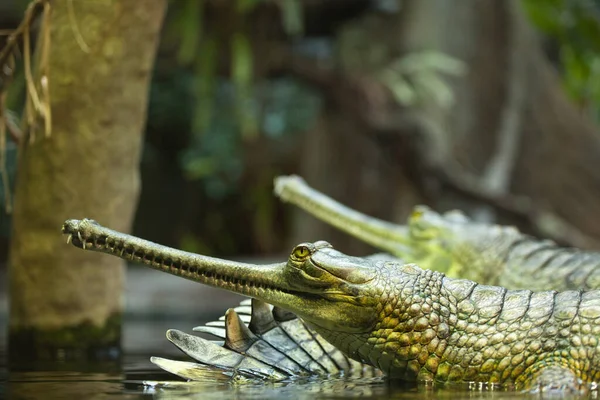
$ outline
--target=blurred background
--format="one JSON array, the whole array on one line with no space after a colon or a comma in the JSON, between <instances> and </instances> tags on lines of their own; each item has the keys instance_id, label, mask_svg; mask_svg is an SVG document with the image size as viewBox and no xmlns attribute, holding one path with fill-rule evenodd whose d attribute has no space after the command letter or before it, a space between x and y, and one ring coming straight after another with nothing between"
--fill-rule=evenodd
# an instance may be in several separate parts
<instances>
[{"instance_id":1,"label":"blurred background","mask_svg":"<svg viewBox=\"0 0 600 400\"><path fill-rule=\"evenodd\" d=\"M402 222L414 204L425 203L439 210L459 207L475 217L517 223L525 229L563 236L560 231L527 217L530 209L511 203L509 194L523 195L532 200L531 210L543 211L567 224L592 244L600 237L600 227L592 222L599 212L600 175L597 123L600 98L600 52L599 2L590 0L504 1L312 0L171 0L163 26L151 84L141 169L142 188L132 233L157 242L195 252L221 256L286 253L292 244L305 240L328 239L342 250L363 255L373 250L281 203L272 194L272 180L277 174L301 174L309 184L353 208L387 220ZM27 1L3 1L0 5L0 29L14 28L21 20ZM2 202L0 225L0 265L5 265L11 220ZM16 145L8 140L6 151L10 183L15 185Z\"/></svg>"},{"instance_id":2,"label":"blurred background","mask_svg":"<svg viewBox=\"0 0 600 400\"><path fill-rule=\"evenodd\" d=\"M600 129L600 1L588 0L234 0L173 0L168 3L153 64L140 165L141 190L131 233L162 244L212 256L261 260L283 259L296 242L327 240L340 250L357 256L372 253L373 249L280 202L272 193L273 177L284 174L300 174L308 184L352 208L386 220L403 223L414 205L426 203L438 211L459 208L477 220L515 225L527 232L584 248L600 248ZM189 312L200 307L193 299L207 298L195 285L180 292L193 301L183 306L167 299L187 283L159 283L160 273L131 271L129 306L140 312ZM5 179L0 187L0 282L5 285L13 218L5 206L16 190L18 146L8 133L3 147ZM0 1L0 46L22 19L28 0ZM24 71L17 71L6 98L7 116L18 123L24 98ZM86 38L86 24L77 23L79 2L69 12L73 38ZM211 316L232 304L214 302ZM6 310L6 296L0 296L0 309Z\"/></svg>"}]
</instances>

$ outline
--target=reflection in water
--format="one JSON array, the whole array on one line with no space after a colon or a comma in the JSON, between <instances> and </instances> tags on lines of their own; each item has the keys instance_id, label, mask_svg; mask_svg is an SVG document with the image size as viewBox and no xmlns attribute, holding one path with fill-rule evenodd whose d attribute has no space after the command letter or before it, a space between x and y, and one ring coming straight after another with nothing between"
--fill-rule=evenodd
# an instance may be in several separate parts
<instances>
[{"instance_id":1,"label":"reflection in water","mask_svg":"<svg viewBox=\"0 0 600 400\"><path fill-rule=\"evenodd\" d=\"M8 372L5 361L6 359L6 355L4 349L4 341L2 337L0 337L0 399L7 398L6 389L6 383L8 379ZM4 328L1 322L1 317L0 320L0 330Z\"/></svg>"},{"instance_id":2,"label":"reflection in water","mask_svg":"<svg viewBox=\"0 0 600 400\"><path fill-rule=\"evenodd\" d=\"M289 382L244 384L233 385L196 382L145 382L145 393L153 393L155 399L170 399L178 397L193 399L220 399L226 396L248 399L313 399L321 397L364 398L376 398L387 397L390 388L382 378L371 378L369 379L354 379L350 380L340 379L320 379Z\"/></svg>"},{"instance_id":3,"label":"reflection in water","mask_svg":"<svg viewBox=\"0 0 600 400\"><path fill-rule=\"evenodd\" d=\"M152 368L146 356L130 356L123 360L122 373L115 372L114 365L82 364L78 367L71 365L71 370L66 370L57 364L53 370L49 364L36 366L37 371L21 372L24 366L20 366L20 371L10 371L8 377L8 387L0 386L0 399L136 399L142 398L155 399L225 399L229 398L244 399L307 399L311 400L339 398L388 399L493 399L497 400L512 399L539 399L539 395L525 395L517 392L505 391L495 388L463 385L455 387L435 387L431 385L409 385L391 382L381 378L355 379L324 379L300 380L288 382L232 384L225 382L191 382L175 381L172 375ZM107 372L99 372L103 368Z\"/></svg>"},{"instance_id":4,"label":"reflection in water","mask_svg":"<svg viewBox=\"0 0 600 400\"><path fill-rule=\"evenodd\" d=\"M219 399L307 399L311 400L339 398L390 399L492 399L496 400L539 399L539 396L501 390L496 388L463 385L458 387L436 387L425 385L409 385L386 381L382 378L356 379L326 379L298 380L290 382L267 383L231 384L224 382L190 382L176 381L174 377L152 365L149 360L150 355L178 358L180 354L163 337L167 327L186 327L198 321L159 321L147 319L126 323L124 331L124 344L125 354L121 359L108 362L91 362L79 363L63 361L28 363L22 363L6 367L6 354L2 343L0 343L0 399L49 399Z\"/></svg>"},{"instance_id":5,"label":"reflection in water","mask_svg":"<svg viewBox=\"0 0 600 400\"><path fill-rule=\"evenodd\" d=\"M225 398L248 399L321 399L342 398L381 399L492 399L502 400L531 399L539 399L539 395L526 395L512 391L505 391L487 387L471 387L464 385L444 388L431 385L413 385L387 381L383 378L353 379L319 379L300 381L265 384L248 384L234 385L214 383L192 382L145 382L144 393L153 395L154 399L220 399Z\"/></svg>"},{"instance_id":6,"label":"reflection in water","mask_svg":"<svg viewBox=\"0 0 600 400\"><path fill-rule=\"evenodd\" d=\"M119 397L122 390L123 376L121 372L121 360L90 362L59 360L29 361L23 362L11 360L8 364L8 371L6 393L7 399L88 399L109 397L115 395Z\"/></svg>"},{"instance_id":7,"label":"reflection in water","mask_svg":"<svg viewBox=\"0 0 600 400\"><path fill-rule=\"evenodd\" d=\"M285 383L232 385L200 382L145 382L144 393L153 395L154 399L221 399L225 398L248 399L308 399L306 400L341 398L382 399L409 399L424 400L437 399L441 400L468 399L472 400L479 399L510 400L533 399L540 399L540 394L525 394L477 384L448 387L434 387L434 385L408 385L389 382L382 378L370 378L368 379L322 379L310 381L298 381ZM551 398L574 398L566 396L555 396ZM582 398L598 398L595 396L585 396Z\"/></svg>"},{"instance_id":8,"label":"reflection in water","mask_svg":"<svg viewBox=\"0 0 600 400\"><path fill-rule=\"evenodd\" d=\"M96 374L60 371L62 372L28 372L10 373L7 391L7 398L12 399L90 399L111 397L120 398L128 398L122 395L122 376L97 373Z\"/></svg>"}]
</instances>

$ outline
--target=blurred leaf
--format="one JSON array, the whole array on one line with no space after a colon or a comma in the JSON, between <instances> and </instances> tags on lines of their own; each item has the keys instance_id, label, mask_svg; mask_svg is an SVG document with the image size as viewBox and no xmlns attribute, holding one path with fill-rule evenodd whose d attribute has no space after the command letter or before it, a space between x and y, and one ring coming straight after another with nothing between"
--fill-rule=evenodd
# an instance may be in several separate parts
<instances>
[{"instance_id":1,"label":"blurred leaf","mask_svg":"<svg viewBox=\"0 0 600 400\"><path fill-rule=\"evenodd\" d=\"M255 8L260 2L265 1L263 0L237 0L236 7L236 8L238 12L243 14L248 12Z\"/></svg>"},{"instance_id":2,"label":"blurred leaf","mask_svg":"<svg viewBox=\"0 0 600 400\"><path fill-rule=\"evenodd\" d=\"M209 122L203 136L196 135L191 144L181 153L179 161L189 179L202 180L203 188L208 196L215 199L231 194L236 188L244 170L244 150L240 124L237 118L235 103L237 98L237 94L232 82L222 79L216 79L213 97L214 108ZM266 136L274 140L279 140L280 145L284 147L291 143L286 136L304 132L312 127L322 110L323 100L321 93L299 80L286 77L259 82L253 89L248 100L250 113L263 130ZM257 112L260 104L261 113Z\"/></svg>"},{"instance_id":3,"label":"blurred leaf","mask_svg":"<svg viewBox=\"0 0 600 400\"><path fill-rule=\"evenodd\" d=\"M205 38L202 44L200 53L196 63L196 73L197 77L196 82L196 111L193 123L194 131L200 133L204 132L207 128L211 117L213 102L213 96L216 77L217 59L217 45L215 40L211 38Z\"/></svg>"},{"instance_id":4,"label":"blurred leaf","mask_svg":"<svg viewBox=\"0 0 600 400\"><path fill-rule=\"evenodd\" d=\"M179 247L184 251L195 253L197 254L210 255L212 254L211 248L204 242L199 238L195 236L190 232L186 232L182 237L180 241Z\"/></svg>"},{"instance_id":5,"label":"blurred leaf","mask_svg":"<svg viewBox=\"0 0 600 400\"><path fill-rule=\"evenodd\" d=\"M248 87L252 79L253 73L253 62L251 46L246 36L240 33L237 33L233 35L231 52L232 50L232 78L237 87L246 88Z\"/></svg>"},{"instance_id":6,"label":"blurred leaf","mask_svg":"<svg viewBox=\"0 0 600 400\"><path fill-rule=\"evenodd\" d=\"M196 157L198 158L193 158L188 161L185 166L186 178L191 179L191 180L204 178L208 176L212 175L216 172L217 168L217 161L213 158L206 157L204 158Z\"/></svg>"},{"instance_id":7,"label":"blurred leaf","mask_svg":"<svg viewBox=\"0 0 600 400\"><path fill-rule=\"evenodd\" d=\"M280 0L280 5L282 13L283 26L285 31L288 35L295 36L299 36L303 34L303 19L304 17L302 5L300 0Z\"/></svg>"},{"instance_id":8,"label":"blurred leaf","mask_svg":"<svg viewBox=\"0 0 600 400\"><path fill-rule=\"evenodd\" d=\"M386 70L380 74L379 79L392 93L395 99L400 105L407 106L414 104L416 101L416 94L414 88L400 75L390 70Z\"/></svg>"},{"instance_id":9,"label":"blurred leaf","mask_svg":"<svg viewBox=\"0 0 600 400\"><path fill-rule=\"evenodd\" d=\"M590 62L591 70L590 74L592 78L590 79L590 83L588 87L592 98L596 100L597 103L600 98L600 57L596 57Z\"/></svg>"},{"instance_id":10,"label":"blurred leaf","mask_svg":"<svg viewBox=\"0 0 600 400\"><path fill-rule=\"evenodd\" d=\"M571 95L577 95L581 87L585 82L589 73L589 68L587 64L583 62L572 48L566 46L561 49L561 61L565 69L565 83Z\"/></svg>"},{"instance_id":11,"label":"blurred leaf","mask_svg":"<svg viewBox=\"0 0 600 400\"><path fill-rule=\"evenodd\" d=\"M466 66L462 61L439 52L431 51L426 51L405 55L393 61L377 74L378 78L392 93L396 101L402 105L412 105L427 97L431 99L442 107L449 107L455 98L449 85L443 79L443 75L463 75L466 71Z\"/></svg>"},{"instance_id":12,"label":"blurred leaf","mask_svg":"<svg viewBox=\"0 0 600 400\"><path fill-rule=\"evenodd\" d=\"M182 64L190 64L194 59L197 53L199 41L201 37L203 15L203 0L184 0L180 10L179 21L178 28L179 26L181 37L181 41L177 57L178 61Z\"/></svg>"},{"instance_id":13,"label":"blurred leaf","mask_svg":"<svg viewBox=\"0 0 600 400\"><path fill-rule=\"evenodd\" d=\"M600 73L595 66L600 62L600 2L588 0L550 0L546 1L532 0L524 0L523 4L528 16L537 27L556 42L559 48L560 60L564 85L570 96L581 105L595 110L595 114L599 114L600 108L600 92L597 88L597 82L600 78Z\"/></svg>"},{"instance_id":14,"label":"blurred leaf","mask_svg":"<svg viewBox=\"0 0 600 400\"><path fill-rule=\"evenodd\" d=\"M442 108L447 108L451 106L454 100L454 95L447 83L440 78L439 74L429 71L424 71L414 75L413 80L418 93L423 93L423 96L428 96Z\"/></svg>"},{"instance_id":15,"label":"blurred leaf","mask_svg":"<svg viewBox=\"0 0 600 400\"><path fill-rule=\"evenodd\" d=\"M253 72L253 58L251 46L246 36L240 33L233 34L231 52L232 50L232 78L236 91L236 108L242 134L246 138L254 138L258 133L256 117L252 113L251 97Z\"/></svg>"},{"instance_id":16,"label":"blurred leaf","mask_svg":"<svg viewBox=\"0 0 600 400\"><path fill-rule=\"evenodd\" d=\"M540 29L547 33L557 33L561 30L560 17L561 9L564 9L564 0L546 0L542 2L538 0L523 0L523 6L533 23Z\"/></svg>"},{"instance_id":17,"label":"blurred leaf","mask_svg":"<svg viewBox=\"0 0 600 400\"><path fill-rule=\"evenodd\" d=\"M466 64L460 60L437 51L424 51L422 52L411 53L397 59L390 67L400 73L408 74L417 73L425 69L434 69L450 75L460 75L466 72Z\"/></svg>"},{"instance_id":18,"label":"blurred leaf","mask_svg":"<svg viewBox=\"0 0 600 400\"><path fill-rule=\"evenodd\" d=\"M265 83L259 88L260 92L259 96L264 100L261 105L262 111L262 130L268 137L275 138L281 137L299 132L304 132L312 127L318 116L321 110L323 102L322 94L310 87L297 80L289 78L280 78Z\"/></svg>"}]
</instances>

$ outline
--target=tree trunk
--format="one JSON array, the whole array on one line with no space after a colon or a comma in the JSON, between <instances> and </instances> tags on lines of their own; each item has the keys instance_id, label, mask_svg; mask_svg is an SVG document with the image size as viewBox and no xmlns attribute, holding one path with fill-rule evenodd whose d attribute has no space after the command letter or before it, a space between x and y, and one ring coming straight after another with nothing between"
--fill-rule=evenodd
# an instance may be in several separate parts
<instances>
[{"instance_id":1,"label":"tree trunk","mask_svg":"<svg viewBox=\"0 0 600 400\"><path fill-rule=\"evenodd\" d=\"M138 168L146 113L148 85L167 0L146 0L142 6L138 0L115 0L106 2L58 0L52 2L49 66L49 80L52 115L52 135L47 138L38 137L32 142L23 140L20 156L9 265L10 315L9 338L11 355L51 356L56 349L86 350L119 345L124 277L123 262L113 258L76 250L65 244L60 229L65 219L87 217L95 219L118 230L128 231L132 223L139 190Z\"/></svg>"}]
</instances>

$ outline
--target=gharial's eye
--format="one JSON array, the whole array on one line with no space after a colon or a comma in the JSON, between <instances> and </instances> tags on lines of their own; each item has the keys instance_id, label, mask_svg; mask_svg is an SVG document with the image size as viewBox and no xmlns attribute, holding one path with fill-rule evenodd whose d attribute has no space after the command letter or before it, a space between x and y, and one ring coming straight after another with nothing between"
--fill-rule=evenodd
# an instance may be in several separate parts
<instances>
[{"instance_id":1,"label":"gharial's eye","mask_svg":"<svg viewBox=\"0 0 600 400\"><path fill-rule=\"evenodd\" d=\"M310 253L309 247L302 245L295 247L293 251L293 256L300 259L308 257Z\"/></svg>"},{"instance_id":2,"label":"gharial's eye","mask_svg":"<svg viewBox=\"0 0 600 400\"><path fill-rule=\"evenodd\" d=\"M424 212L423 210L419 208L415 208L411 214L409 218L409 221L412 222L417 222L423 218Z\"/></svg>"}]
</instances>

